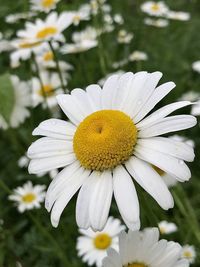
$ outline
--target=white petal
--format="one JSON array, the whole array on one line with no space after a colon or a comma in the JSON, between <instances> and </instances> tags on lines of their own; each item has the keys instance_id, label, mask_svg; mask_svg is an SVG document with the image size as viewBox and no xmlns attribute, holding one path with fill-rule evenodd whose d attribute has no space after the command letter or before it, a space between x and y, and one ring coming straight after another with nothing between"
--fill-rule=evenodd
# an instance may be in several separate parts
<instances>
[{"instance_id":1,"label":"white petal","mask_svg":"<svg viewBox=\"0 0 200 267\"><path fill-rule=\"evenodd\" d=\"M37 174L43 172L47 172L54 169L63 167L70 164L76 160L75 154L74 153L70 153L72 154L58 156L54 157L49 157L45 158L35 159L31 160L29 165L28 170L30 174Z\"/></svg>"},{"instance_id":2,"label":"white petal","mask_svg":"<svg viewBox=\"0 0 200 267\"><path fill-rule=\"evenodd\" d=\"M78 107L84 115L85 116L87 116L93 112L93 110L90 104L90 102L85 91L81 89L77 89L79 88L72 90L71 95L74 101Z\"/></svg>"},{"instance_id":3,"label":"white petal","mask_svg":"<svg viewBox=\"0 0 200 267\"><path fill-rule=\"evenodd\" d=\"M129 224L133 223L133 227L135 222L139 221L139 204L137 194L132 179L128 173L122 166L119 166L114 169L113 174L113 183L114 195L121 215L126 224L128 220ZM134 230L136 229L131 229Z\"/></svg>"},{"instance_id":4,"label":"white petal","mask_svg":"<svg viewBox=\"0 0 200 267\"><path fill-rule=\"evenodd\" d=\"M146 161L156 166L167 173L171 174L173 176L179 181L183 182L184 181L188 181L191 177L191 173L184 161L171 156L154 150L147 147L136 146L135 149L134 154L141 159Z\"/></svg>"},{"instance_id":5,"label":"white petal","mask_svg":"<svg viewBox=\"0 0 200 267\"><path fill-rule=\"evenodd\" d=\"M28 157L32 159L37 158L42 158L49 157L53 156L66 155L70 153L73 153L73 145L72 141L62 140L58 140L47 137L43 137L34 142L29 148L27 154Z\"/></svg>"},{"instance_id":6,"label":"white petal","mask_svg":"<svg viewBox=\"0 0 200 267\"><path fill-rule=\"evenodd\" d=\"M167 187L161 178L153 168L147 163L135 157L133 157L128 161L127 161L125 165L130 173L139 184L155 199L162 208L168 210L166 209L172 208L174 204L173 199Z\"/></svg>"},{"instance_id":7,"label":"white petal","mask_svg":"<svg viewBox=\"0 0 200 267\"><path fill-rule=\"evenodd\" d=\"M81 168L79 173L78 171L74 177L73 175L73 184L71 181L70 186L66 186L65 190L64 190L62 195L58 198L53 207L51 213L51 222L54 227L57 227L59 223L60 217L64 209L70 200L77 191L88 177L90 172L87 170L82 171Z\"/></svg>"},{"instance_id":8,"label":"white petal","mask_svg":"<svg viewBox=\"0 0 200 267\"><path fill-rule=\"evenodd\" d=\"M176 102L165 106L159 109L150 115L142 121L136 125L138 129L142 129L150 126L156 123L157 123L162 120L162 119L178 109L179 109L186 106L191 105L191 102L187 101L183 101L179 102Z\"/></svg>"},{"instance_id":9,"label":"white petal","mask_svg":"<svg viewBox=\"0 0 200 267\"><path fill-rule=\"evenodd\" d=\"M157 87L153 93L145 104L133 119L135 124L136 123L137 123L143 119L156 105L158 103L176 86L173 82L167 82Z\"/></svg>"},{"instance_id":10,"label":"white petal","mask_svg":"<svg viewBox=\"0 0 200 267\"><path fill-rule=\"evenodd\" d=\"M106 223L108 216L111 203L112 196L113 190L112 180L112 176L110 171L104 171L101 173L96 172L97 176L92 179L95 179L95 186L93 189L93 193L91 199L89 211L91 226L95 231L98 230L102 230Z\"/></svg>"},{"instance_id":11,"label":"white petal","mask_svg":"<svg viewBox=\"0 0 200 267\"><path fill-rule=\"evenodd\" d=\"M106 81L103 87L102 92L102 109L112 109L112 106L113 100L115 97L118 86L118 82L120 75L111 75Z\"/></svg>"},{"instance_id":12,"label":"white petal","mask_svg":"<svg viewBox=\"0 0 200 267\"><path fill-rule=\"evenodd\" d=\"M153 138L143 139L138 139L138 140L137 144L145 148L146 147L163 153L177 158L182 159L186 161L192 162L193 161L195 156L194 153L194 149L189 145L183 142L177 141L170 138L160 137L151 137Z\"/></svg>"},{"instance_id":13,"label":"white petal","mask_svg":"<svg viewBox=\"0 0 200 267\"><path fill-rule=\"evenodd\" d=\"M56 97L58 102L58 103L63 111L66 115L71 121L73 123L76 125L78 125L85 117L85 116L81 111L74 101L71 95L70 95L61 94Z\"/></svg>"},{"instance_id":14,"label":"white petal","mask_svg":"<svg viewBox=\"0 0 200 267\"><path fill-rule=\"evenodd\" d=\"M147 128L145 128L139 131L138 136L140 138L147 138L157 136L171 132L173 132L190 128L196 125L197 121L196 118L190 115L179 115L175 116L171 116L163 119L162 121Z\"/></svg>"},{"instance_id":15,"label":"white petal","mask_svg":"<svg viewBox=\"0 0 200 267\"><path fill-rule=\"evenodd\" d=\"M74 134L76 130L76 128L72 123L57 119L48 119L50 120L46 120L39 124L40 125L36 128L35 129L32 134L35 135L40 135L54 138L66 140L70 140L73 139Z\"/></svg>"},{"instance_id":16,"label":"white petal","mask_svg":"<svg viewBox=\"0 0 200 267\"><path fill-rule=\"evenodd\" d=\"M102 109L101 104L101 97L102 91L100 86L96 84L93 84L91 85L87 87L86 86L86 90L89 100L90 98L90 102L93 107L94 111L100 110Z\"/></svg>"}]
</instances>

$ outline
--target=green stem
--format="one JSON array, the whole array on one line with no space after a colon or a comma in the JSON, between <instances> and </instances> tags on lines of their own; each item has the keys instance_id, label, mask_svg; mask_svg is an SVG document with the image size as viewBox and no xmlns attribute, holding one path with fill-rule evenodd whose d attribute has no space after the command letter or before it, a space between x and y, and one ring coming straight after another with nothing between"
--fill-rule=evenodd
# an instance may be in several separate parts
<instances>
[{"instance_id":1,"label":"green stem","mask_svg":"<svg viewBox=\"0 0 200 267\"><path fill-rule=\"evenodd\" d=\"M2 179L0 179L0 185L5 192L9 194L12 194L12 192Z\"/></svg>"},{"instance_id":2,"label":"green stem","mask_svg":"<svg viewBox=\"0 0 200 267\"><path fill-rule=\"evenodd\" d=\"M61 247L57 242L56 240L46 229L31 213L28 213L28 215L29 217L38 229L52 244L55 247L56 251L56 256L58 256L62 261L66 267L72 265L68 260L66 257L65 252L63 252Z\"/></svg>"},{"instance_id":3,"label":"green stem","mask_svg":"<svg viewBox=\"0 0 200 267\"><path fill-rule=\"evenodd\" d=\"M57 55L55 50L51 42L52 41L49 41L49 45L54 57L54 60L56 64L56 68L60 79L61 85L65 93L67 93L66 86L65 88L65 83L63 77L60 67Z\"/></svg>"}]
</instances>

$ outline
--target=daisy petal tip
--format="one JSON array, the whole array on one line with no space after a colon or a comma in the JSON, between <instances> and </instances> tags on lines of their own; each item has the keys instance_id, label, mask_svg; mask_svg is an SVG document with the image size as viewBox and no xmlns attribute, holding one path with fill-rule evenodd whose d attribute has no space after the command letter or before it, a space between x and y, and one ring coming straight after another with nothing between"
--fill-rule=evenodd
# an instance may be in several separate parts
<instances>
[{"instance_id":1,"label":"daisy petal tip","mask_svg":"<svg viewBox=\"0 0 200 267\"><path fill-rule=\"evenodd\" d=\"M51 218L51 223L54 228L57 228L59 223L59 220L54 220L56 219Z\"/></svg>"}]
</instances>

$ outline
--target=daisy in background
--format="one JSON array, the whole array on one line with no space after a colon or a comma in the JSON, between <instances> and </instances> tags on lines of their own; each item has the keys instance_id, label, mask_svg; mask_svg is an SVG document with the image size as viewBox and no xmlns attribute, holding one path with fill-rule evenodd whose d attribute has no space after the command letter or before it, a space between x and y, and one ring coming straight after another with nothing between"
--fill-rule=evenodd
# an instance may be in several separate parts
<instances>
[{"instance_id":1,"label":"daisy in background","mask_svg":"<svg viewBox=\"0 0 200 267\"><path fill-rule=\"evenodd\" d=\"M190 13L181 11L175 11L169 10L166 15L167 18L170 19L175 20L186 21L190 20L191 16L190 17Z\"/></svg>"},{"instance_id":2,"label":"daisy in background","mask_svg":"<svg viewBox=\"0 0 200 267\"><path fill-rule=\"evenodd\" d=\"M22 186L23 187L18 187L15 189L13 194L9 196L9 200L14 201L16 205L19 212L22 213L26 210L29 210L42 207L41 206L41 204L44 200L45 196L45 191L44 191L46 187L45 185L37 185L33 186L31 182L29 181Z\"/></svg>"},{"instance_id":3,"label":"daisy in background","mask_svg":"<svg viewBox=\"0 0 200 267\"><path fill-rule=\"evenodd\" d=\"M181 96L180 100L185 100L186 98L190 101L196 102L194 103L196 104L192 105L191 110L191 114L195 116L196 116L200 115L200 93L192 91L190 91L186 93Z\"/></svg>"},{"instance_id":4,"label":"daisy in background","mask_svg":"<svg viewBox=\"0 0 200 267\"><path fill-rule=\"evenodd\" d=\"M181 258L186 259L191 263L194 263L196 258L196 254L195 247L190 245L184 245L182 249L182 251Z\"/></svg>"},{"instance_id":5,"label":"daisy in background","mask_svg":"<svg viewBox=\"0 0 200 267\"><path fill-rule=\"evenodd\" d=\"M119 236L119 252L111 248L107 252L108 256L103 260L103 267L189 267L188 261L184 259L180 259L181 255L182 247L178 243L161 239L163 240L159 240L159 232L157 228L153 228L142 231L130 231L126 234L123 230Z\"/></svg>"},{"instance_id":6,"label":"daisy in background","mask_svg":"<svg viewBox=\"0 0 200 267\"><path fill-rule=\"evenodd\" d=\"M139 51L136 51L132 52L129 56L129 61L144 61L148 60L148 56L145 52Z\"/></svg>"},{"instance_id":7,"label":"daisy in background","mask_svg":"<svg viewBox=\"0 0 200 267\"><path fill-rule=\"evenodd\" d=\"M10 77L11 82L13 86L14 100L13 108L9 119L9 122L6 122L6 121L0 113L0 128L6 129L10 127L15 128L16 128L25 121L25 119L29 117L30 115L30 111L29 113L28 107L31 107L32 103L31 98L30 88L28 83L24 81L20 81L18 77L14 75Z\"/></svg>"},{"instance_id":8,"label":"daisy in background","mask_svg":"<svg viewBox=\"0 0 200 267\"><path fill-rule=\"evenodd\" d=\"M87 230L79 229L79 231L82 235L77 239L77 245L76 245L78 252L78 256L82 257L83 262L85 262L90 266L95 264L97 267L101 267L103 258L105 258L107 249L112 248L118 251L118 236L121 231L125 229L125 226L121 224L120 220L118 219L114 219L113 217L109 217L107 222L105 226L102 230L101 232L95 232L90 228Z\"/></svg>"},{"instance_id":9,"label":"daisy in background","mask_svg":"<svg viewBox=\"0 0 200 267\"><path fill-rule=\"evenodd\" d=\"M121 30L118 32L117 39L118 43L122 43L129 44L132 40L134 36L134 34L126 31L127 30Z\"/></svg>"},{"instance_id":10,"label":"daisy in background","mask_svg":"<svg viewBox=\"0 0 200 267\"><path fill-rule=\"evenodd\" d=\"M60 0L30 0L31 8L31 10L36 11L40 11L44 12L49 13L51 10L56 8L58 2L60 2Z\"/></svg>"},{"instance_id":11,"label":"daisy in background","mask_svg":"<svg viewBox=\"0 0 200 267\"><path fill-rule=\"evenodd\" d=\"M176 232L178 229L175 223L164 221L162 221L158 223L158 227L160 231L161 234L170 234Z\"/></svg>"},{"instance_id":12,"label":"daisy in background","mask_svg":"<svg viewBox=\"0 0 200 267\"><path fill-rule=\"evenodd\" d=\"M21 12L23 13L19 13L11 14L5 17L5 22L10 24L14 24L19 21L22 20L27 20L35 16L37 14L34 12Z\"/></svg>"},{"instance_id":13,"label":"daisy in background","mask_svg":"<svg viewBox=\"0 0 200 267\"><path fill-rule=\"evenodd\" d=\"M72 15L72 22L74 26L78 26L79 25L81 21L88 21L90 18L90 11L89 9L84 6L86 5L82 5L79 9L80 10L75 11L65 12L67 13L71 15Z\"/></svg>"},{"instance_id":14,"label":"daisy in background","mask_svg":"<svg viewBox=\"0 0 200 267\"><path fill-rule=\"evenodd\" d=\"M123 220L130 229L138 229L140 225L139 203L134 183L135 181L154 198L161 207L166 210L174 206L173 198L162 178L152 165L175 177L180 182L188 181L192 175L184 161L190 162L194 160L194 152L192 146L161 136L168 133L190 128L197 124L197 119L191 115L169 115L179 109L191 105L189 101L178 102L167 105L148 115L153 109L175 86L173 81L157 86L163 74L159 71L151 73L143 71L134 74L130 72L119 75L112 75L105 82L103 88L96 84L90 85L84 90L79 88L72 90L71 94L57 96L58 103L70 121L50 119L43 122L33 131L33 135L40 135L45 136L32 144L28 150L28 156L31 160L29 167L29 173L35 174L57 168L65 167L52 182L47 191L45 206L51 214L52 226L57 227L63 210L75 193L80 189L77 200L76 211L76 219L79 227L85 229L90 227L94 230L102 230L106 223L110 208L113 193Z\"/></svg>"},{"instance_id":15,"label":"daisy in background","mask_svg":"<svg viewBox=\"0 0 200 267\"><path fill-rule=\"evenodd\" d=\"M192 67L193 70L199 73L200 73L200 60L193 62Z\"/></svg>"},{"instance_id":16,"label":"daisy in background","mask_svg":"<svg viewBox=\"0 0 200 267\"><path fill-rule=\"evenodd\" d=\"M19 38L26 39L34 40L35 42L50 41L52 40L57 41L63 42L66 40L65 39L62 33L65 29L71 25L73 21L73 15L66 12L62 12L59 16L56 12L53 12L48 15L44 21L38 18L35 22L36 23L28 22L25 24L25 28L24 30L20 30L16 33Z\"/></svg>"},{"instance_id":17,"label":"daisy in background","mask_svg":"<svg viewBox=\"0 0 200 267\"><path fill-rule=\"evenodd\" d=\"M42 71L40 74L43 86L42 88L41 85L39 78L33 77L31 82L32 86L32 94L33 106L35 107L40 104L42 103L44 108L46 108L46 101L49 108L57 107L57 103L56 96L63 93L63 88L62 90L61 85L59 77L57 73L53 73L46 71Z\"/></svg>"},{"instance_id":18,"label":"daisy in background","mask_svg":"<svg viewBox=\"0 0 200 267\"><path fill-rule=\"evenodd\" d=\"M166 2L161 1L157 2L153 1L146 1L148 2L144 2L141 6L141 10L145 13L149 15L159 17L159 16L163 16L167 14L169 10L168 6L164 3Z\"/></svg>"},{"instance_id":19,"label":"daisy in background","mask_svg":"<svg viewBox=\"0 0 200 267\"><path fill-rule=\"evenodd\" d=\"M164 19L157 19L145 18L144 20L144 24L149 25L147 26L152 26L160 28L167 27L169 24L168 20Z\"/></svg>"},{"instance_id":20,"label":"daisy in background","mask_svg":"<svg viewBox=\"0 0 200 267\"><path fill-rule=\"evenodd\" d=\"M64 45L61 49L61 52L64 54L78 53L86 51L97 46L98 44L97 37L97 33L96 29L91 27L87 27L86 29L80 32L74 32L72 36L72 39L73 43Z\"/></svg>"},{"instance_id":21,"label":"daisy in background","mask_svg":"<svg viewBox=\"0 0 200 267\"><path fill-rule=\"evenodd\" d=\"M159 168L153 165L154 170L160 175L165 183L168 187L169 188L175 186L178 182L178 180L172 175L165 172ZM178 135L175 135L168 137L176 142L180 142L184 143L193 148L195 147L195 145L194 141L186 138L186 137Z\"/></svg>"}]
</instances>

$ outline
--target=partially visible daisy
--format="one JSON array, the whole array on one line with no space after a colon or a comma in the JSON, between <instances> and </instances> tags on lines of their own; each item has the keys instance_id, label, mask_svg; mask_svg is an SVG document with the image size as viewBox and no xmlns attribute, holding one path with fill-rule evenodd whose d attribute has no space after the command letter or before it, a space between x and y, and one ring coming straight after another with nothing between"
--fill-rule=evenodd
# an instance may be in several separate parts
<instances>
[{"instance_id":1,"label":"partially visible daisy","mask_svg":"<svg viewBox=\"0 0 200 267\"><path fill-rule=\"evenodd\" d=\"M41 204L44 200L45 196L45 191L46 186L42 185L37 185L33 186L33 184L29 181L22 186L23 187L18 187L15 189L13 194L9 196L9 200L14 201L16 205L19 212L22 213L26 210L29 210L42 207L41 206Z\"/></svg>"},{"instance_id":2,"label":"partially visible daisy","mask_svg":"<svg viewBox=\"0 0 200 267\"><path fill-rule=\"evenodd\" d=\"M175 20L186 21L190 20L190 13L181 11L171 11L171 10L167 12L166 17L169 19Z\"/></svg>"},{"instance_id":3,"label":"partially visible daisy","mask_svg":"<svg viewBox=\"0 0 200 267\"><path fill-rule=\"evenodd\" d=\"M149 14L147 15L156 16L162 16L166 14L167 14L168 10L169 10L167 4L166 6L165 2L161 1L157 2L153 1L146 1L148 2L144 2L141 6L141 9L143 12Z\"/></svg>"},{"instance_id":4,"label":"partially visible daisy","mask_svg":"<svg viewBox=\"0 0 200 267\"><path fill-rule=\"evenodd\" d=\"M178 243L161 239L163 240L159 240L159 232L157 228L152 228L141 231L130 231L126 234L123 230L119 236L119 252L111 248L107 252L108 256L103 260L103 267L165 267L188 267L189 265L187 260L180 259L182 247Z\"/></svg>"},{"instance_id":5,"label":"partially visible daisy","mask_svg":"<svg viewBox=\"0 0 200 267\"><path fill-rule=\"evenodd\" d=\"M184 245L182 249L182 253L181 258L186 259L191 263L194 263L196 258L196 251L194 246L188 245Z\"/></svg>"},{"instance_id":6,"label":"partially visible daisy","mask_svg":"<svg viewBox=\"0 0 200 267\"><path fill-rule=\"evenodd\" d=\"M33 40L36 42L40 42L46 40L44 41L54 40L63 42L65 39L62 33L64 30L72 24L73 15L66 12L62 12L59 16L56 12L53 12L48 15L44 21L40 19L36 19L35 23L29 22L28 21L25 25L25 29L23 30L19 30L16 35L20 38Z\"/></svg>"},{"instance_id":7,"label":"partially visible daisy","mask_svg":"<svg viewBox=\"0 0 200 267\"><path fill-rule=\"evenodd\" d=\"M74 32L72 36L72 39L74 43L64 45L61 50L62 53L64 54L77 53L81 52L86 51L97 46L98 43L97 38L97 33L95 29L91 27L87 27L86 29L80 32Z\"/></svg>"},{"instance_id":8,"label":"partially visible daisy","mask_svg":"<svg viewBox=\"0 0 200 267\"><path fill-rule=\"evenodd\" d=\"M121 30L118 32L117 39L118 43L123 43L127 44L130 43L134 36L133 33L128 32L125 30Z\"/></svg>"},{"instance_id":9,"label":"partially visible daisy","mask_svg":"<svg viewBox=\"0 0 200 267\"><path fill-rule=\"evenodd\" d=\"M192 65L192 69L197 72L200 73L200 60L193 62Z\"/></svg>"},{"instance_id":10,"label":"partially visible daisy","mask_svg":"<svg viewBox=\"0 0 200 267\"><path fill-rule=\"evenodd\" d=\"M72 15L72 23L76 26L78 26L81 21L86 21L90 19L90 10L86 8L83 6L81 6L79 10L75 11L69 11L68 13Z\"/></svg>"},{"instance_id":11,"label":"partially visible daisy","mask_svg":"<svg viewBox=\"0 0 200 267\"><path fill-rule=\"evenodd\" d=\"M41 79L43 84L43 88L42 89L40 81L38 78L34 77L32 79L32 89L33 93L32 94L33 105L35 108L38 104L42 103L44 107L46 107L45 98L46 98L47 103L48 107L52 108L56 106L57 106L57 102L56 97L57 95L63 93L63 89L61 87L61 83L59 77L57 73L53 73L46 71L44 71L40 73ZM45 93L45 97L44 95Z\"/></svg>"},{"instance_id":12,"label":"partially visible daisy","mask_svg":"<svg viewBox=\"0 0 200 267\"><path fill-rule=\"evenodd\" d=\"M124 23L124 19L121 14L117 13L119 14L115 14L113 17L114 22L120 25L122 25Z\"/></svg>"},{"instance_id":13,"label":"partially visible daisy","mask_svg":"<svg viewBox=\"0 0 200 267\"><path fill-rule=\"evenodd\" d=\"M107 249L112 247L118 251L118 235L121 231L125 229L125 228L118 219L114 219L113 217L109 217L107 222L105 226L102 230L101 232L95 232L90 228L87 230L79 229L79 232L83 235L79 237L78 237L76 246L78 251L78 256L82 257L83 262L87 262L87 264L91 266L91 265L95 264L97 267L101 267L103 258L105 258Z\"/></svg>"},{"instance_id":14,"label":"partially visible daisy","mask_svg":"<svg viewBox=\"0 0 200 267\"><path fill-rule=\"evenodd\" d=\"M47 13L51 11L53 9L55 9L57 4L60 0L30 0L31 8L31 10L36 11L42 11Z\"/></svg>"},{"instance_id":15,"label":"partially visible daisy","mask_svg":"<svg viewBox=\"0 0 200 267\"><path fill-rule=\"evenodd\" d=\"M10 118L9 117L9 122L6 122L2 115L0 113L0 128L6 129L9 127L16 128L22 123L30 116L30 113L28 109L32 104L31 99L30 88L28 83L23 81L20 81L18 77L16 76L10 76L14 91L14 103Z\"/></svg>"},{"instance_id":16,"label":"partially visible daisy","mask_svg":"<svg viewBox=\"0 0 200 267\"><path fill-rule=\"evenodd\" d=\"M186 100L190 101L195 102L199 99L200 99L200 93L195 91L189 91L185 93L178 99L180 100L184 100L182 101Z\"/></svg>"},{"instance_id":17,"label":"partially visible daisy","mask_svg":"<svg viewBox=\"0 0 200 267\"><path fill-rule=\"evenodd\" d=\"M23 13L19 13L11 14L5 17L5 19L6 23L13 24L17 22L22 19L27 20L35 16L37 14L34 12L21 12Z\"/></svg>"},{"instance_id":18,"label":"partially visible daisy","mask_svg":"<svg viewBox=\"0 0 200 267\"><path fill-rule=\"evenodd\" d=\"M129 56L129 60L132 61L144 61L148 59L148 57L146 53L141 51L136 51L132 52Z\"/></svg>"},{"instance_id":19,"label":"partially visible daisy","mask_svg":"<svg viewBox=\"0 0 200 267\"><path fill-rule=\"evenodd\" d=\"M144 21L145 24L150 26L159 27L157 28L167 27L169 24L168 20L164 19L157 19L145 18Z\"/></svg>"},{"instance_id":20,"label":"partially visible daisy","mask_svg":"<svg viewBox=\"0 0 200 267\"><path fill-rule=\"evenodd\" d=\"M80 189L76 207L76 220L80 228L86 229L90 227L94 230L101 230L105 226L109 213L113 193L123 220L130 229L140 229L140 219L139 202L134 184L134 180L149 193L163 209L167 210L174 205L173 198L162 178L154 169L152 164L174 177L181 182L188 181L191 177L191 172L185 162L190 162L194 160L194 152L193 148L183 143L161 136L168 133L190 128L197 124L197 119L191 115L169 115L179 109L191 105L189 101L176 102L165 106L148 115L153 109L175 86L174 82L170 82L157 86L163 74L159 72L150 73L143 71L134 74L130 72L119 75L112 75L105 82L103 88L96 84L89 85L85 91L79 88L72 90L70 94L58 95L56 100L70 121L54 119L44 121L33 131L33 135L40 135L45 136L32 144L28 150L28 155L31 160L29 167L29 172L35 174L57 168L65 167L52 182L47 191L45 206L51 214L51 222L54 227L58 226L61 214L73 195Z\"/></svg>"},{"instance_id":21,"label":"partially visible daisy","mask_svg":"<svg viewBox=\"0 0 200 267\"><path fill-rule=\"evenodd\" d=\"M159 229L161 234L170 234L176 232L178 228L177 227L175 223L164 221L162 221L158 223L158 227Z\"/></svg>"},{"instance_id":22,"label":"partially visible daisy","mask_svg":"<svg viewBox=\"0 0 200 267\"><path fill-rule=\"evenodd\" d=\"M117 61L113 62L112 67L115 69L119 69L125 66L129 61L126 57L125 59L124 59Z\"/></svg>"}]
</instances>

